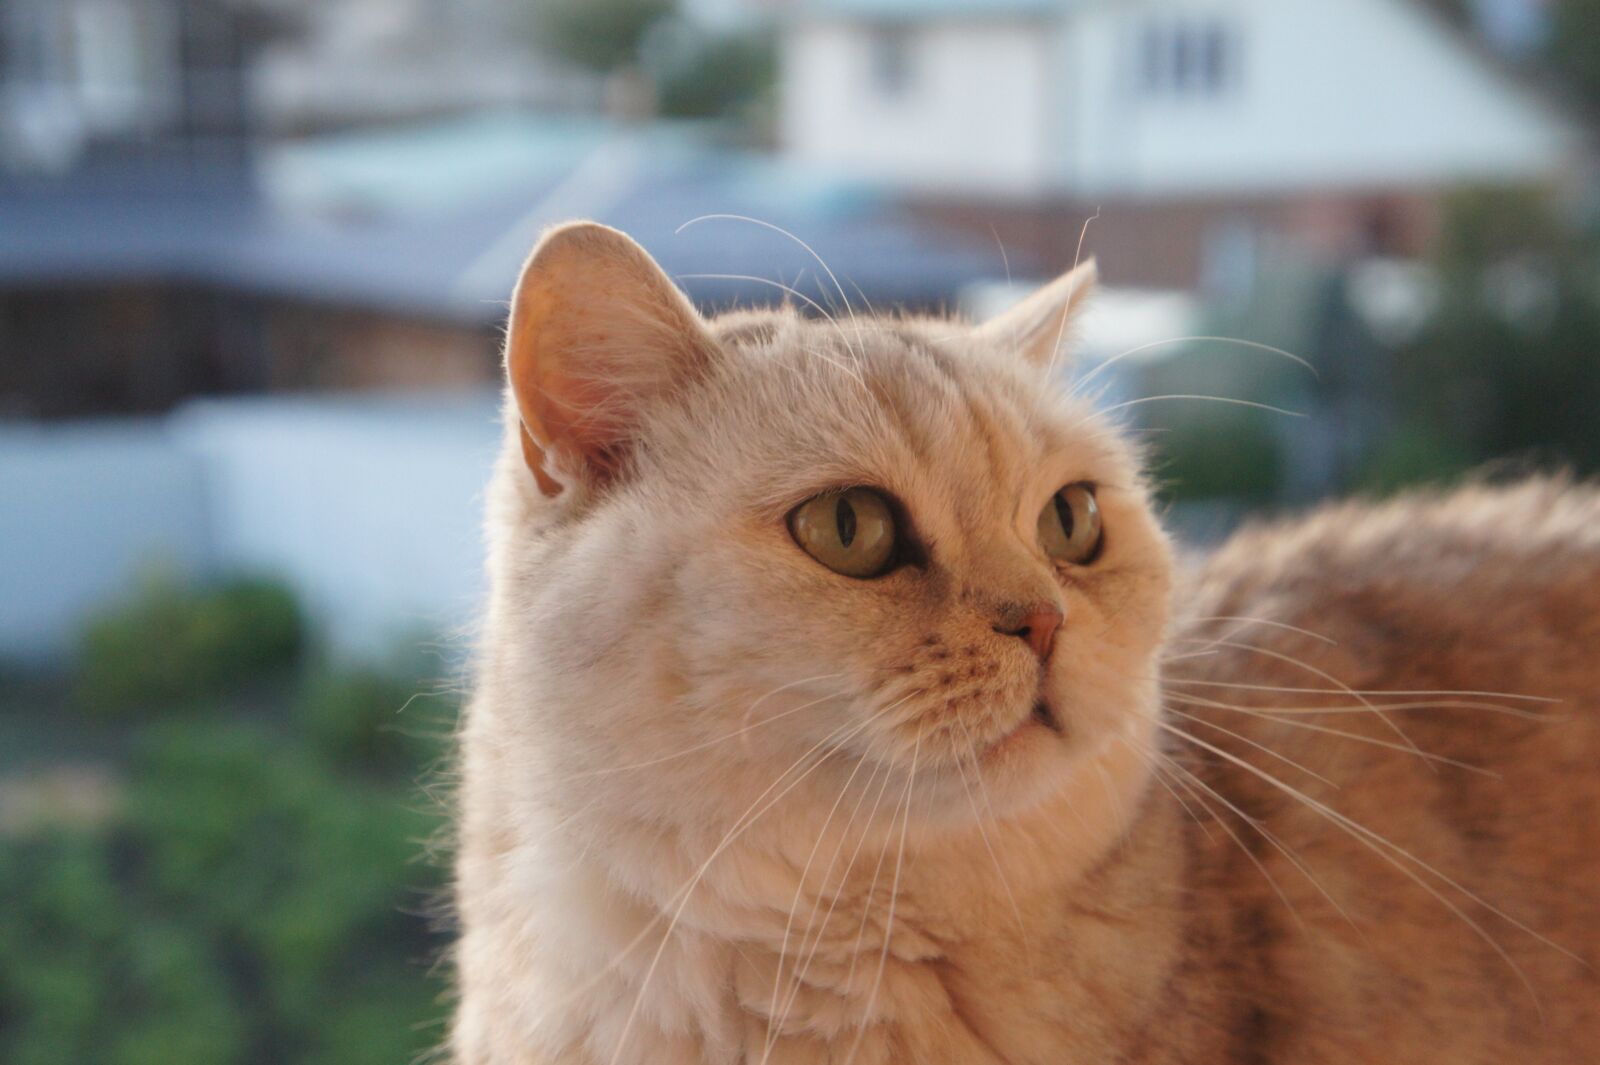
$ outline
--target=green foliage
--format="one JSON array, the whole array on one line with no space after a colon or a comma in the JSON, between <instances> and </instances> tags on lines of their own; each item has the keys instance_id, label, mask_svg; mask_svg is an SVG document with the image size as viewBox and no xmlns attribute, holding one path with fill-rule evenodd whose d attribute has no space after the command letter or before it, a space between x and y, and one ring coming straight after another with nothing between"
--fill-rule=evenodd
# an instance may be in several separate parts
<instances>
[{"instance_id":1,"label":"green foliage","mask_svg":"<svg viewBox=\"0 0 1600 1065\"><path fill-rule=\"evenodd\" d=\"M1412 486L1446 484L1461 477L1476 465L1473 456L1464 447L1445 438L1437 431L1425 425L1409 424L1392 433L1379 443L1366 458L1356 478L1356 486L1369 495L1387 495Z\"/></svg>"},{"instance_id":2,"label":"green foliage","mask_svg":"<svg viewBox=\"0 0 1600 1065\"><path fill-rule=\"evenodd\" d=\"M418 1027L437 1017L436 992L423 968L436 947L418 910L435 881L413 860L435 820L410 808L405 790L344 779L292 741L256 725L225 721L148 728L134 762L125 809L115 823L95 835L55 834L7 844L0 856L0 895L9 900L0 938L0 1059L9 1065L102 1060L117 1065L278 1062L390 1065L410 1060L438 1036Z\"/></svg>"},{"instance_id":3,"label":"green foliage","mask_svg":"<svg viewBox=\"0 0 1600 1065\"><path fill-rule=\"evenodd\" d=\"M1176 501L1207 499L1260 502L1271 500L1281 481L1281 461L1277 438L1259 413L1227 412L1202 418L1192 417L1172 422L1154 443L1155 455L1154 468L1164 487L1163 496Z\"/></svg>"},{"instance_id":4,"label":"green foliage","mask_svg":"<svg viewBox=\"0 0 1600 1065\"><path fill-rule=\"evenodd\" d=\"M329 759L341 765L382 771L428 764L438 757L450 724L450 708L433 685L420 677L420 671L403 668L385 672L361 667L339 669L325 667L310 675L294 705L295 722L301 734Z\"/></svg>"},{"instance_id":5,"label":"green foliage","mask_svg":"<svg viewBox=\"0 0 1600 1065\"><path fill-rule=\"evenodd\" d=\"M580 66L599 72L607 72L637 63L642 41L651 28L673 13L676 6L673 0L540 0L533 8L534 32L541 47Z\"/></svg>"},{"instance_id":6,"label":"green foliage","mask_svg":"<svg viewBox=\"0 0 1600 1065\"><path fill-rule=\"evenodd\" d=\"M1591 115L1600 116L1600 0L1562 0L1554 5L1548 55L1551 65L1579 102Z\"/></svg>"},{"instance_id":7,"label":"green foliage","mask_svg":"<svg viewBox=\"0 0 1600 1065\"><path fill-rule=\"evenodd\" d=\"M78 695L84 707L108 717L154 704L189 705L238 683L293 664L302 642L302 622L292 593L277 583L251 579L237 579L211 589L197 590L168 578L152 578L132 599L103 613L88 623L81 638Z\"/></svg>"},{"instance_id":8,"label":"green foliage","mask_svg":"<svg viewBox=\"0 0 1600 1065\"><path fill-rule=\"evenodd\" d=\"M1391 456L1417 455L1448 440L1450 454L1429 461L1446 469L1509 457L1567 466L1584 475L1600 474L1600 362L1594 356L1600 341L1600 249L1532 195L1477 192L1452 200L1439 259L1441 285L1438 307L1424 331L1394 354L1395 399L1402 414L1395 437L1383 445Z\"/></svg>"},{"instance_id":9,"label":"green foliage","mask_svg":"<svg viewBox=\"0 0 1600 1065\"><path fill-rule=\"evenodd\" d=\"M425 685L416 671L302 667L300 614L291 594L271 582L235 581L205 590L154 580L136 599L103 615L86 634L78 696L98 716L63 722L64 757L114 758L107 771L123 780L113 811L91 830L45 823L0 840L0 1063L12 1065L88 1062L107 1065L404 1065L440 1041L440 988L427 969L441 946L424 915L442 885L440 870L419 859L441 823L417 785L449 731L452 707L438 695L412 701L398 730L396 711ZM107 727L103 715L129 706L150 710ZM8 748L0 735L0 773Z\"/></svg>"},{"instance_id":10,"label":"green foliage","mask_svg":"<svg viewBox=\"0 0 1600 1065\"><path fill-rule=\"evenodd\" d=\"M658 105L664 115L692 118L710 118L737 115L747 111L768 97L776 81L776 53L774 41L764 36L730 35L699 41L661 73Z\"/></svg>"}]
</instances>

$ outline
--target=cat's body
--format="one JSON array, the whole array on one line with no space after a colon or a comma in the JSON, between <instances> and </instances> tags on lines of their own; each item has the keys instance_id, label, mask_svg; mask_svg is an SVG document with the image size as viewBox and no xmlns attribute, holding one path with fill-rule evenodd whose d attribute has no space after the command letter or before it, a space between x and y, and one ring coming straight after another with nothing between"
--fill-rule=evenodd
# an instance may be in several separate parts
<instances>
[{"instance_id":1,"label":"cat's body","mask_svg":"<svg viewBox=\"0 0 1600 1065\"><path fill-rule=\"evenodd\" d=\"M459 878L461 997L452 1048L460 1065L926 1063L1576 1061L1600 1059L1600 664L1600 495L1557 482L1319 514L1303 523L1245 534L1177 585L1130 452L1111 428L990 350L1054 349L1076 281L986 332L942 323L823 324L780 313L702 326L621 236L582 227L547 238L519 289L509 354L516 412L491 500L493 590L479 688L465 726ZM796 546L794 505L834 485L882 485L908 544L903 561L862 582L827 572ZM1038 501L1075 482L1094 485L1105 545L1052 565L1033 540ZM684 376L630 364L655 349Z\"/></svg>"}]
</instances>

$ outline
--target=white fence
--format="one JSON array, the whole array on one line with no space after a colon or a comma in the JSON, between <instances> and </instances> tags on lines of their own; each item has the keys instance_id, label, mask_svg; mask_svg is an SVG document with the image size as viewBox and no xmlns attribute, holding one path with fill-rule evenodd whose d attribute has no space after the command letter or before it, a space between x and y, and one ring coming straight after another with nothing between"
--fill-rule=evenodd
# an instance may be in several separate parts
<instances>
[{"instance_id":1,"label":"white fence","mask_svg":"<svg viewBox=\"0 0 1600 1065\"><path fill-rule=\"evenodd\" d=\"M290 582L333 647L352 655L381 655L398 639L421 633L458 630L473 619L482 591L481 492L500 442L497 398L486 394L460 397L279 398L199 402L162 419L0 427L0 659L45 662L68 655L86 614L134 588L142 573L156 566L198 576L241 571L277 576Z\"/></svg>"}]
</instances>

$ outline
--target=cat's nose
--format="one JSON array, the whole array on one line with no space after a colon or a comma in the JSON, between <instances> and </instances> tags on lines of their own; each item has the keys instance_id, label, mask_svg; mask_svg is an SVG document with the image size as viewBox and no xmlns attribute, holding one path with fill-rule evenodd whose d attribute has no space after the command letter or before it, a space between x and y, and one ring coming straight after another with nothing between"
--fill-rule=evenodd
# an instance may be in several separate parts
<instances>
[{"instance_id":1,"label":"cat's nose","mask_svg":"<svg viewBox=\"0 0 1600 1065\"><path fill-rule=\"evenodd\" d=\"M1064 618L1063 609L1056 603L1040 602L1026 607L1015 608L1006 612L1001 621L994 628L997 633L1013 636L1026 640L1041 662L1048 660L1056 633Z\"/></svg>"}]
</instances>

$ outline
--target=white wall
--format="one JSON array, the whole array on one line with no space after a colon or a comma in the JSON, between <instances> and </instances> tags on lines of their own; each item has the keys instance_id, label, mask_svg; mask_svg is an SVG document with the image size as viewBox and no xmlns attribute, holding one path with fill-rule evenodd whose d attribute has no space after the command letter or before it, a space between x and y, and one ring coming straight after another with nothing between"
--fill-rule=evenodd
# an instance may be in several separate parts
<instances>
[{"instance_id":1,"label":"white wall","mask_svg":"<svg viewBox=\"0 0 1600 1065\"><path fill-rule=\"evenodd\" d=\"M1515 180L1550 176L1566 152L1565 130L1552 116L1457 41L1412 0L1149 0L1143 3L1094 7L1073 26L1075 53L1092 64L1094 77L1084 78L1076 112L1082 134L1078 187L1085 194L1126 193L1153 195L1268 192L1347 187L1442 184L1478 180ZM1141 96L1134 85L1139 31L1151 17L1168 18L1186 12L1236 26L1243 57L1238 90L1215 98L1170 99Z\"/></svg>"},{"instance_id":2,"label":"white wall","mask_svg":"<svg viewBox=\"0 0 1600 1065\"><path fill-rule=\"evenodd\" d=\"M456 630L473 622L482 593L481 493L501 441L498 401L488 395L465 400L384 398L235 401L192 405L175 417L174 432L188 450L201 457L216 556L225 567L282 576L299 591L309 611L342 652L379 655L407 636Z\"/></svg>"},{"instance_id":3,"label":"white wall","mask_svg":"<svg viewBox=\"0 0 1600 1065\"><path fill-rule=\"evenodd\" d=\"M258 399L203 402L163 419L0 429L0 659L47 660L69 655L84 617L129 592L152 565L200 576L244 571L280 577L297 589L313 621L339 652L356 656L384 656L403 638L462 630L474 622L482 592L481 493L502 439L497 398L488 394L463 398Z\"/></svg>"},{"instance_id":4,"label":"white wall","mask_svg":"<svg viewBox=\"0 0 1600 1065\"><path fill-rule=\"evenodd\" d=\"M918 79L902 101L885 100L870 82L872 25L826 18L799 21L783 44L783 130L791 157L923 191L960 191L1003 196L1051 191L1089 197L1226 195L1548 178L1566 162L1575 136L1567 125L1454 37L1414 0L1122 0L1064 6L1056 21L912 20ZM1139 91L1140 35L1147 24L1183 18L1210 20L1232 29L1239 50L1236 87L1217 96L1161 96Z\"/></svg>"},{"instance_id":5,"label":"white wall","mask_svg":"<svg viewBox=\"0 0 1600 1065\"><path fill-rule=\"evenodd\" d=\"M37 660L61 656L70 648L85 614L129 592L142 571L161 566L182 574L204 574L212 564L199 461L174 446L163 425L148 419L54 426L0 426L0 659Z\"/></svg>"},{"instance_id":6,"label":"white wall","mask_svg":"<svg viewBox=\"0 0 1600 1065\"><path fill-rule=\"evenodd\" d=\"M871 30L840 21L802 22L782 34L782 122L784 139L793 160L860 177L885 180L921 190L973 191L1026 196L1046 189L1049 173L1049 43L1040 23L1024 21L980 22L956 20ZM873 77L874 32L904 32L908 78L902 96L886 96Z\"/></svg>"}]
</instances>

